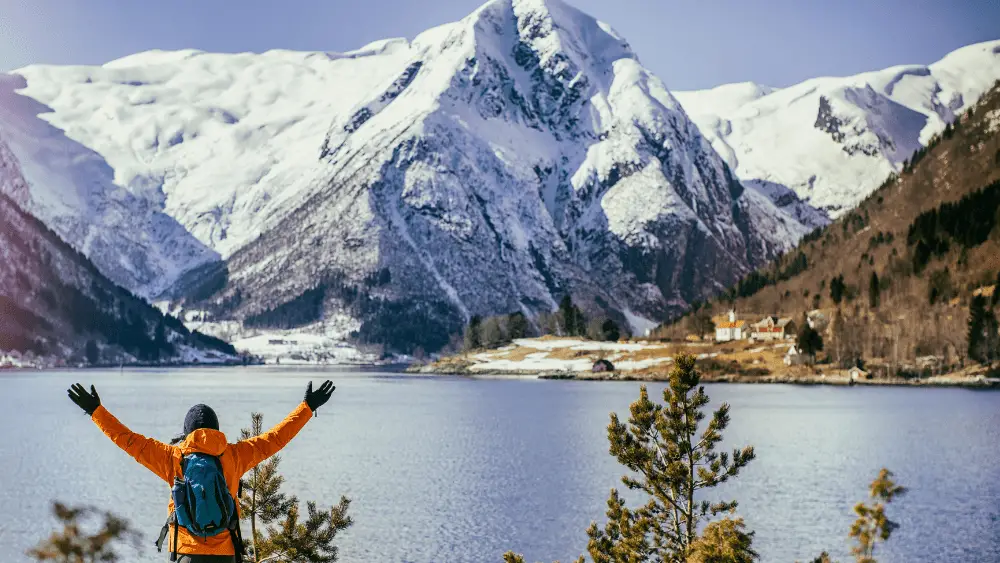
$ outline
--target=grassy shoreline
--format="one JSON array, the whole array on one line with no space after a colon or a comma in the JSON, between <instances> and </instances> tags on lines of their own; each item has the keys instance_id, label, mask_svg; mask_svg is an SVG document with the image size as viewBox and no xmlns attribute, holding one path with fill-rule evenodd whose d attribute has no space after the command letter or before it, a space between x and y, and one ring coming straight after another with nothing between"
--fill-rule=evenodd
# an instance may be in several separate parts
<instances>
[{"instance_id":1,"label":"grassy shoreline","mask_svg":"<svg viewBox=\"0 0 1000 563\"><path fill-rule=\"evenodd\" d=\"M852 380L846 370L826 364L812 366L784 364L783 357L790 343L782 342L747 344L618 342L614 343L564 338L544 337L533 339L522 339L495 350L481 350L440 358L427 364L412 366L405 371L412 373L455 375L479 378L527 377L541 379L587 381L666 381L676 354L692 354L698 358L697 363L703 382L720 383L861 386L890 386L1000 388L1000 378L986 378L987 367L975 365L944 373L919 377L881 377ZM592 372L591 367L599 359L608 359L617 369L611 372Z\"/></svg>"}]
</instances>

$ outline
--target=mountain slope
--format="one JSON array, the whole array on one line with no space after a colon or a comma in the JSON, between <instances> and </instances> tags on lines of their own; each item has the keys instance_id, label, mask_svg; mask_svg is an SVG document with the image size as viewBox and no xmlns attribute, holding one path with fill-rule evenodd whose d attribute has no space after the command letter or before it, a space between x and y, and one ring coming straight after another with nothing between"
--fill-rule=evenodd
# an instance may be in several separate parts
<instances>
[{"instance_id":1,"label":"mountain slope","mask_svg":"<svg viewBox=\"0 0 1000 563\"><path fill-rule=\"evenodd\" d=\"M115 170L116 183L154 203L227 260L193 269L178 283L178 290L220 318L236 318L254 326L298 326L343 311L359 319L364 340L392 345L436 347L473 314L550 311L561 296L570 292L590 310L608 312L638 329L722 288L791 245L812 227L737 182L661 82L644 69L625 41L608 26L556 0L494 0L461 21L427 31L413 40L381 41L351 53L288 53L217 55L191 51L142 53L98 67L28 67L17 72L28 80L21 92L54 109L43 116L73 139L100 153Z\"/></svg>"},{"instance_id":2,"label":"mountain slope","mask_svg":"<svg viewBox=\"0 0 1000 563\"><path fill-rule=\"evenodd\" d=\"M493 1L460 22L426 32L395 52L408 55L398 62L398 74L331 125L319 155L331 172L326 188L228 261L228 285L222 299L236 315L275 317L274 301L292 303L295 316L314 321L320 310L349 310L362 319L361 337L392 345L412 336L438 339L420 343L434 348L472 314L524 311L530 315L553 309L560 296L570 292L589 308L626 318L656 318L678 310L787 246L807 229L778 211L767 199L746 195L660 82L641 67L625 42L606 26L560 2Z\"/></svg>"},{"instance_id":3,"label":"mountain slope","mask_svg":"<svg viewBox=\"0 0 1000 563\"><path fill-rule=\"evenodd\" d=\"M857 207L826 228L806 237L798 249L748 276L713 304L715 314L733 308L751 318L773 313L800 318L805 311L820 309L832 322L827 330L826 354L848 367L861 358L899 368L901 362L914 362L918 357L937 356L944 366L957 369L967 351L968 304L975 295L1000 296L1000 80L961 116L954 126L929 140L929 147L908 159L913 165L884 183ZM661 330L661 334L679 335L681 324ZM1000 298L993 297L992 306L1000 305Z\"/></svg>"},{"instance_id":4,"label":"mountain slope","mask_svg":"<svg viewBox=\"0 0 1000 563\"><path fill-rule=\"evenodd\" d=\"M707 91L675 92L676 97L745 185L781 195L793 192L809 204L836 217L853 208L891 173L901 171L904 161L982 95L1000 76L1000 40L960 48L934 64L899 66L842 78L815 78L787 88L771 88L749 83L724 85Z\"/></svg>"},{"instance_id":5,"label":"mountain slope","mask_svg":"<svg viewBox=\"0 0 1000 563\"><path fill-rule=\"evenodd\" d=\"M73 249L39 221L21 209L6 193L17 193L28 189L17 159L4 140L0 137L0 354L14 351L35 356L42 365L62 362L89 363L176 361L224 361L233 359L233 348L226 343L189 331L176 319L166 316L109 281L83 256Z\"/></svg>"},{"instance_id":6,"label":"mountain slope","mask_svg":"<svg viewBox=\"0 0 1000 563\"><path fill-rule=\"evenodd\" d=\"M14 91L25 86L25 78L0 74L0 130L13 154L19 159L26 185L15 192L9 185L5 193L25 209L44 220L47 225L91 259L101 271L115 282L147 297L155 296L172 285L178 276L188 269L218 260L218 255L189 234L176 220L163 212L157 202L127 185L123 187L116 185L116 173L99 154L69 138L60 130L42 120L51 115L51 109Z\"/></svg>"}]
</instances>

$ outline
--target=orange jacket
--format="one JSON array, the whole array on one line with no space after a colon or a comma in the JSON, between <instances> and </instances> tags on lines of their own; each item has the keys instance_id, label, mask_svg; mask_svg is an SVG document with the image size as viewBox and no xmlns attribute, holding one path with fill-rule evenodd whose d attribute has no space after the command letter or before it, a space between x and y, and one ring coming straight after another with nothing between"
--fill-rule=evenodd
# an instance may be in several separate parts
<instances>
[{"instance_id":1,"label":"orange jacket","mask_svg":"<svg viewBox=\"0 0 1000 563\"><path fill-rule=\"evenodd\" d=\"M131 431L101 405L92 416L93 421L113 442L137 461L172 486L175 476L181 476L180 466L184 455L195 452L210 454L219 457L228 488L239 508L238 495L239 480L248 471L279 451L296 435L312 416L312 411L304 401L282 421L266 433L230 445L222 432L210 429L199 429L192 432L178 445L172 446ZM188 533L182 526L178 531L177 553L207 555L234 555L235 551L230 535L225 533L203 539ZM174 531L172 525L168 535L168 549L173 550ZM173 509L172 497L168 505L170 513Z\"/></svg>"}]
</instances>

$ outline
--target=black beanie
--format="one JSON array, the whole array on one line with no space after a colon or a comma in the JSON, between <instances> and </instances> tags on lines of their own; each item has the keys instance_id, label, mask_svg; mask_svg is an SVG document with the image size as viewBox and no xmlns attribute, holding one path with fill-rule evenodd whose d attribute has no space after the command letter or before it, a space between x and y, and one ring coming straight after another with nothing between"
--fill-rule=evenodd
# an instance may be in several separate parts
<instances>
[{"instance_id":1,"label":"black beanie","mask_svg":"<svg viewBox=\"0 0 1000 563\"><path fill-rule=\"evenodd\" d=\"M210 429L219 430L219 424L217 416L213 409L201 403L190 408L185 417L184 422L184 435L189 434L195 430L205 428Z\"/></svg>"}]
</instances>

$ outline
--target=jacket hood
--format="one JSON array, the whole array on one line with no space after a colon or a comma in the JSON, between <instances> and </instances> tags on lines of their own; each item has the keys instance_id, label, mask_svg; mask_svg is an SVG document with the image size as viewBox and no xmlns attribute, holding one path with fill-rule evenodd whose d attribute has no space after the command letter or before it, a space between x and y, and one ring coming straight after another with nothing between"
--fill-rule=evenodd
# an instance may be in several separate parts
<instances>
[{"instance_id":1,"label":"jacket hood","mask_svg":"<svg viewBox=\"0 0 1000 563\"><path fill-rule=\"evenodd\" d=\"M228 444L226 437L221 431L211 429L203 428L192 431L178 446L184 455L191 453L203 453L215 456L221 455L225 450Z\"/></svg>"},{"instance_id":2,"label":"jacket hood","mask_svg":"<svg viewBox=\"0 0 1000 563\"><path fill-rule=\"evenodd\" d=\"M214 410L210 407L204 404L198 404L191 407L185 416L183 430L185 434L189 434L195 430L203 428L218 430L220 429L218 418Z\"/></svg>"}]
</instances>

